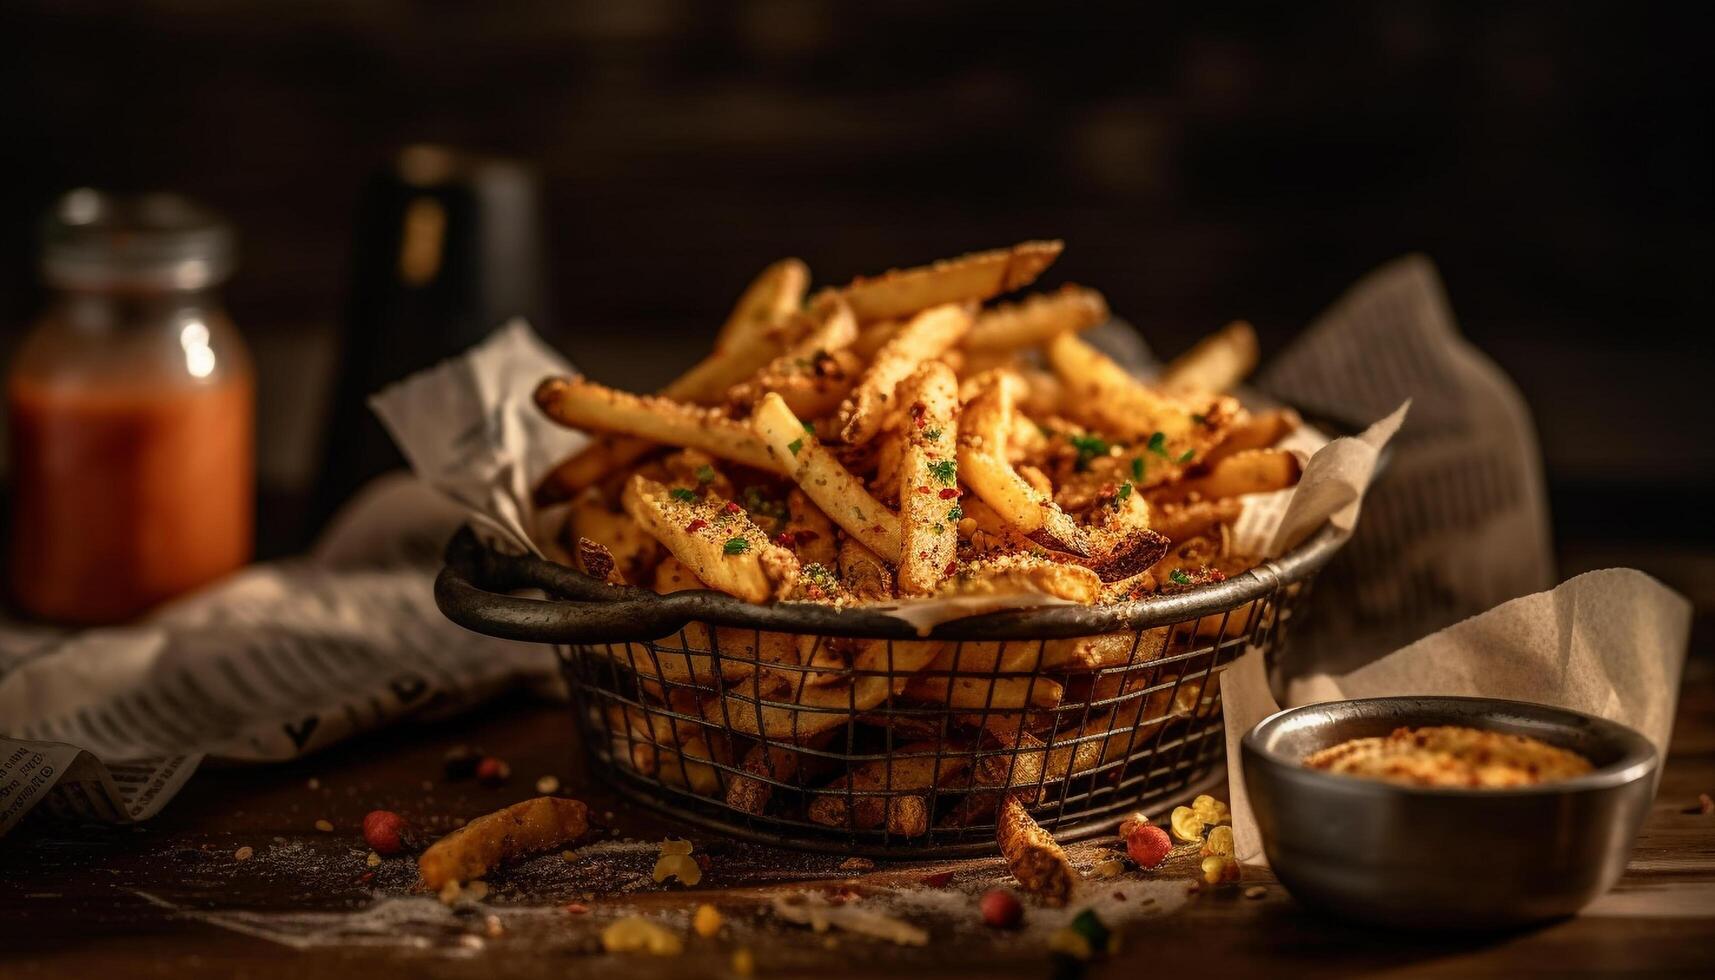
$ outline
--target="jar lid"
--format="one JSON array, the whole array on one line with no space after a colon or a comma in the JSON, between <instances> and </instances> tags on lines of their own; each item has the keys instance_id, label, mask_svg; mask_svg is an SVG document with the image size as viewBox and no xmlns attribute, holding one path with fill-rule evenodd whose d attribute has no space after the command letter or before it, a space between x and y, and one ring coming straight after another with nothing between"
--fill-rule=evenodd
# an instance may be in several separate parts
<instances>
[{"instance_id":1,"label":"jar lid","mask_svg":"<svg viewBox=\"0 0 1715 980\"><path fill-rule=\"evenodd\" d=\"M235 246L230 227L213 212L178 194L154 193L131 196L117 195L82 187L64 194L42 223L42 273L49 284L63 288L199 289L215 285L227 279L233 268Z\"/></svg>"}]
</instances>

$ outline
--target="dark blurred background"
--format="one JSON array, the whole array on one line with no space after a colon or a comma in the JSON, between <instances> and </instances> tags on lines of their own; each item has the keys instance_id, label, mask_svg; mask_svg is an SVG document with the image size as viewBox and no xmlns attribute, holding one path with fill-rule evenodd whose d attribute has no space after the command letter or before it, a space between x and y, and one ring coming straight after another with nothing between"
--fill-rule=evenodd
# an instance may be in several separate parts
<instances>
[{"instance_id":1,"label":"dark blurred background","mask_svg":"<svg viewBox=\"0 0 1715 980\"><path fill-rule=\"evenodd\" d=\"M355 4L274 0L12 0L0 12L0 345L13 346L38 303L32 255L35 219L59 192L78 185L185 190L221 208L240 230L243 266L227 295L260 363L264 553L301 547L313 523L292 506L313 484L331 388L360 187L405 144L427 140L515 158L537 168L544 204L551 314L540 327L588 373L626 387L649 388L695 359L749 275L784 253L804 257L819 283L1029 237L1064 237L1069 250L1050 278L1096 284L1165 356L1233 317L1248 317L1276 350L1358 277L1395 256L1421 250L1439 263L1464 332L1518 381L1540 426L1563 572L1630 562L1708 601L1715 588L1715 527L1703 507L1715 494L1707 332L1712 292L1709 18L1696 5L1341 3L1211 12L1180 5L775 0L473 3L384 0Z\"/></svg>"}]
</instances>

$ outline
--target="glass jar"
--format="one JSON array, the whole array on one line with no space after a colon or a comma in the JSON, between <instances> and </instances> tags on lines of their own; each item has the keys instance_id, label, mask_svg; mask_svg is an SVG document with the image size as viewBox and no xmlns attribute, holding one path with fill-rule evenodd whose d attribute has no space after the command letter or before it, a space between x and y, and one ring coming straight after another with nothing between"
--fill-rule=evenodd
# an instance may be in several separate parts
<instances>
[{"instance_id":1,"label":"glass jar","mask_svg":"<svg viewBox=\"0 0 1715 980\"><path fill-rule=\"evenodd\" d=\"M9 581L14 600L26 613L61 622L106 623L131 619L158 603L229 573L250 560L254 515L254 381L248 352L222 306L216 289L232 271L233 247L231 232L217 217L183 198L163 193L122 199L86 189L66 194L44 224L42 271L52 297L11 366L7 382L13 506Z\"/></svg>"}]
</instances>

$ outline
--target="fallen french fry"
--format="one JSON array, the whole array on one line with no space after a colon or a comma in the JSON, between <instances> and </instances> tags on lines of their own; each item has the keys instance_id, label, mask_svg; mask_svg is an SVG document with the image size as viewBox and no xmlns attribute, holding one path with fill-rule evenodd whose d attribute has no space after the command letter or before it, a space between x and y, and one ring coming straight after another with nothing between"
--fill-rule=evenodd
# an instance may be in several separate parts
<instances>
[{"instance_id":1,"label":"fallen french fry","mask_svg":"<svg viewBox=\"0 0 1715 980\"><path fill-rule=\"evenodd\" d=\"M1059 256L1064 244L1058 241L1030 241L1008 248L969 254L958 258L937 261L931 265L891 271L878 276L857 279L843 289L842 294L860 322L901 318L939 304L984 300L1024 287L1034 280Z\"/></svg>"},{"instance_id":2,"label":"fallen french fry","mask_svg":"<svg viewBox=\"0 0 1715 980\"><path fill-rule=\"evenodd\" d=\"M1035 895L1048 905L1057 907L1065 905L1071 897L1078 877L1065 853L1051 835L1032 819L1021 801L1012 795L1002 797L997 830L997 841L1010 870L1025 891Z\"/></svg>"},{"instance_id":3,"label":"fallen french fry","mask_svg":"<svg viewBox=\"0 0 1715 980\"><path fill-rule=\"evenodd\" d=\"M417 860L422 882L431 890L438 891L451 882L466 882L478 879L498 865L529 855L558 849L582 836L588 829L588 807L577 800L544 796L522 802L472 820L431 845Z\"/></svg>"}]
</instances>

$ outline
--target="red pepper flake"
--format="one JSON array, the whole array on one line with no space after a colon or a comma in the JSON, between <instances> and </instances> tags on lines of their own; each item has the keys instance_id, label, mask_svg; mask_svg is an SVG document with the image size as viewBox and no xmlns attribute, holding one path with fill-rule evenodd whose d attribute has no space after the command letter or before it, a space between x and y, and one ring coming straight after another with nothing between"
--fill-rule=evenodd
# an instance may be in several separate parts
<instances>
[{"instance_id":1,"label":"red pepper flake","mask_svg":"<svg viewBox=\"0 0 1715 980\"><path fill-rule=\"evenodd\" d=\"M693 533L709 526L709 522L701 518L695 518L686 525L685 530L688 533Z\"/></svg>"},{"instance_id":2,"label":"red pepper flake","mask_svg":"<svg viewBox=\"0 0 1715 980\"><path fill-rule=\"evenodd\" d=\"M954 876L954 871L943 871L924 876L920 882L923 886L931 888L944 888L951 882Z\"/></svg>"},{"instance_id":3,"label":"red pepper flake","mask_svg":"<svg viewBox=\"0 0 1715 980\"><path fill-rule=\"evenodd\" d=\"M774 538L776 544L780 546L789 548L794 546L796 542L795 535L791 532L787 531L783 531Z\"/></svg>"},{"instance_id":4,"label":"red pepper flake","mask_svg":"<svg viewBox=\"0 0 1715 980\"><path fill-rule=\"evenodd\" d=\"M374 872L364 872L359 878L359 884L367 884L375 877Z\"/></svg>"},{"instance_id":5,"label":"red pepper flake","mask_svg":"<svg viewBox=\"0 0 1715 980\"><path fill-rule=\"evenodd\" d=\"M921 494L929 494L933 492L930 487L926 486L919 486L916 491Z\"/></svg>"},{"instance_id":6,"label":"red pepper flake","mask_svg":"<svg viewBox=\"0 0 1715 980\"><path fill-rule=\"evenodd\" d=\"M693 859L700 869L707 873L711 866L711 859L707 854L701 853L692 855Z\"/></svg>"},{"instance_id":7,"label":"red pepper flake","mask_svg":"<svg viewBox=\"0 0 1715 980\"><path fill-rule=\"evenodd\" d=\"M940 491L938 495L940 499L952 499L960 496L960 491L955 488L945 488Z\"/></svg>"},{"instance_id":8,"label":"red pepper flake","mask_svg":"<svg viewBox=\"0 0 1715 980\"><path fill-rule=\"evenodd\" d=\"M589 913L589 907L583 903L579 902L570 902L565 905L565 908L568 913L575 915L582 915Z\"/></svg>"},{"instance_id":9,"label":"red pepper flake","mask_svg":"<svg viewBox=\"0 0 1715 980\"><path fill-rule=\"evenodd\" d=\"M946 566L944 570L944 575L949 577L955 574L957 567L956 561L950 561Z\"/></svg>"},{"instance_id":10,"label":"red pepper flake","mask_svg":"<svg viewBox=\"0 0 1715 980\"><path fill-rule=\"evenodd\" d=\"M916 427L921 429L926 426L926 405L920 401L915 403L910 407L910 411L915 423Z\"/></svg>"},{"instance_id":11,"label":"red pepper flake","mask_svg":"<svg viewBox=\"0 0 1715 980\"><path fill-rule=\"evenodd\" d=\"M795 532L796 543L802 545L815 541L820 537L817 531L805 529L801 530Z\"/></svg>"},{"instance_id":12,"label":"red pepper flake","mask_svg":"<svg viewBox=\"0 0 1715 980\"><path fill-rule=\"evenodd\" d=\"M725 505L724 510L728 513L736 514L742 512L742 507L737 503L729 500Z\"/></svg>"}]
</instances>

